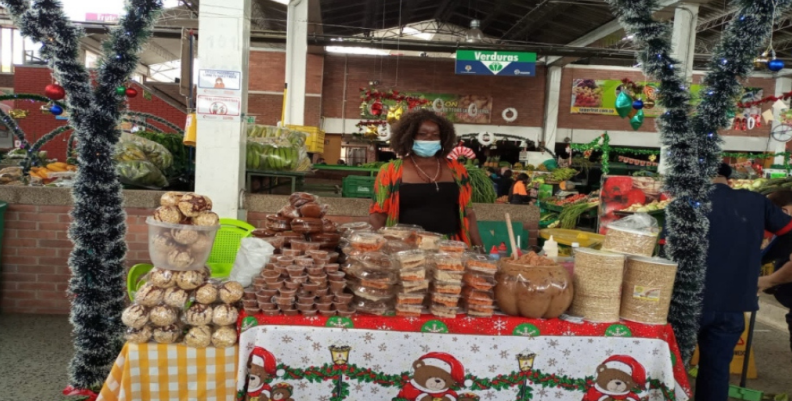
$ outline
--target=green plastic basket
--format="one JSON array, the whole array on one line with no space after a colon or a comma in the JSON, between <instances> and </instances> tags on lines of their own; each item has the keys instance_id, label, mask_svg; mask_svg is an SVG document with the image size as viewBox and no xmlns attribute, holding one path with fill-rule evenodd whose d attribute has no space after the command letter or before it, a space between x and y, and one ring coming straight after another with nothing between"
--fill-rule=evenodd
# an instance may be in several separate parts
<instances>
[{"instance_id":1,"label":"green plastic basket","mask_svg":"<svg viewBox=\"0 0 792 401\"><path fill-rule=\"evenodd\" d=\"M207 263L212 273L212 278L223 278L228 277L233 266L236 256L241 244L241 239L250 236L255 227L243 221L232 219L220 219L221 227L216 236L212 250Z\"/></svg>"},{"instance_id":2,"label":"green plastic basket","mask_svg":"<svg viewBox=\"0 0 792 401\"><path fill-rule=\"evenodd\" d=\"M355 176L348 176L343 179L342 192L342 197L353 198L369 198L373 199L375 196L374 189L375 177Z\"/></svg>"},{"instance_id":3,"label":"green plastic basket","mask_svg":"<svg viewBox=\"0 0 792 401\"><path fill-rule=\"evenodd\" d=\"M138 288L146 282L143 278L149 271L153 269L153 265L149 264L138 264L131 267L128 273L127 282L127 288L128 294L130 301L134 301L134 295Z\"/></svg>"}]
</instances>

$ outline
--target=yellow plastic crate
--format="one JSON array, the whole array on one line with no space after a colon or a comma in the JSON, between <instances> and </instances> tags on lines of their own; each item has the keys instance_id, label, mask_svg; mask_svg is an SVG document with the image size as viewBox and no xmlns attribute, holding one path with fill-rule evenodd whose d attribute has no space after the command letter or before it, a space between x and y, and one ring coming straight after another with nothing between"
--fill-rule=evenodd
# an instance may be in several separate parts
<instances>
[{"instance_id":1,"label":"yellow plastic crate","mask_svg":"<svg viewBox=\"0 0 792 401\"><path fill-rule=\"evenodd\" d=\"M308 134L306 140L306 147L308 152L313 153L319 153L323 152L324 148L325 131L322 130L317 127L309 126L287 125L286 127L293 130L304 132Z\"/></svg>"}]
</instances>

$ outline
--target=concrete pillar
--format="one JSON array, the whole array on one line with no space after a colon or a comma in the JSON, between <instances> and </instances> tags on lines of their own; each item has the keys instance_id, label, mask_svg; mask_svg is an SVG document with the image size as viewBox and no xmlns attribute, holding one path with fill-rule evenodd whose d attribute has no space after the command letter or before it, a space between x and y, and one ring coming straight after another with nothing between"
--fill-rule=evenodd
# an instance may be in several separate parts
<instances>
[{"instance_id":1,"label":"concrete pillar","mask_svg":"<svg viewBox=\"0 0 792 401\"><path fill-rule=\"evenodd\" d=\"M288 6L287 26L286 61L286 83L288 88L284 114L283 124L304 125L306 84L307 54L308 16L309 0L291 0Z\"/></svg>"},{"instance_id":2,"label":"concrete pillar","mask_svg":"<svg viewBox=\"0 0 792 401\"><path fill-rule=\"evenodd\" d=\"M675 10L672 38L672 57L680 62L678 70L683 73L684 78L690 85L692 77L696 35L696 30L699 8L698 4L682 3ZM667 154L665 147L661 146L661 155L658 170L659 174L665 174L667 167L663 155Z\"/></svg>"},{"instance_id":3,"label":"concrete pillar","mask_svg":"<svg viewBox=\"0 0 792 401\"><path fill-rule=\"evenodd\" d=\"M555 153L555 144L557 143L558 121L561 83L561 79L563 68L558 66L552 66L547 69L546 76L546 92L545 115L543 126L543 139L546 147Z\"/></svg>"},{"instance_id":4,"label":"concrete pillar","mask_svg":"<svg viewBox=\"0 0 792 401\"><path fill-rule=\"evenodd\" d=\"M239 116L216 119L202 117L199 110L197 125L196 184L196 192L210 197L213 201L213 210L222 217L244 219L246 215L240 204L245 179L246 131L243 119ZM202 93L241 98L240 113L243 117L247 112L247 101L251 0L202 0L199 15L199 46L201 50L199 64L201 70L216 70L240 72L239 89L235 91L226 86L226 90L198 89L199 100Z\"/></svg>"},{"instance_id":5,"label":"concrete pillar","mask_svg":"<svg viewBox=\"0 0 792 401\"><path fill-rule=\"evenodd\" d=\"M775 96L779 96L787 92L792 91L792 78L783 77L776 79L775 90ZM786 143L777 141L771 138L771 144L769 150L774 153L784 152L786 149ZM773 130L780 124L780 116L779 109L774 109L774 120L772 123ZM774 159L774 164L783 165L784 161L784 156L779 156Z\"/></svg>"}]
</instances>

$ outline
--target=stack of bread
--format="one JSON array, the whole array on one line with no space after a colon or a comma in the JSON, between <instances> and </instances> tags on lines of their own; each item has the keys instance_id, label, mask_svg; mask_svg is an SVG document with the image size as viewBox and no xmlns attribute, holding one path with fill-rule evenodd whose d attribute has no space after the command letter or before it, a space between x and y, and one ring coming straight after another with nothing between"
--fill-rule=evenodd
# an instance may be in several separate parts
<instances>
[{"instance_id":1,"label":"stack of bread","mask_svg":"<svg viewBox=\"0 0 792 401\"><path fill-rule=\"evenodd\" d=\"M462 290L462 282L465 270L463 261L464 253L467 249L467 245L461 241L437 241L438 252L431 257L432 265L432 284L430 288L430 312L437 317L454 318L458 313Z\"/></svg>"},{"instance_id":2,"label":"stack of bread","mask_svg":"<svg viewBox=\"0 0 792 401\"><path fill-rule=\"evenodd\" d=\"M219 228L219 216L212 211L212 201L208 197L192 193L168 192L162 196L160 202L161 206L155 210L153 216L146 219L149 227L149 250L152 263L158 267L173 270L197 270L203 268L211 252L216 233Z\"/></svg>"},{"instance_id":3,"label":"stack of bread","mask_svg":"<svg viewBox=\"0 0 792 401\"><path fill-rule=\"evenodd\" d=\"M233 346L237 340L236 324L238 315L237 305L243 294L243 287L238 283L233 281L219 282L208 280L209 274L207 269L197 270L177 271L155 268L146 276L146 283L136 291L133 304L122 313L122 321L128 328L126 335L127 342L144 343L152 339L158 343L168 344L182 341L190 347L202 348L211 345L222 348Z\"/></svg>"},{"instance_id":4,"label":"stack of bread","mask_svg":"<svg viewBox=\"0 0 792 401\"><path fill-rule=\"evenodd\" d=\"M345 272L339 272L338 253L333 251L339 244L341 236L335 223L323 217L329 207L319 203L318 197L307 193L295 193L290 196L289 204L283 207L278 214L266 216L266 228L254 231L254 236L261 238L273 245L277 253L264 268L260 276L253 279L253 287L246 290L243 304L247 313L262 313L269 316L285 315L290 316L298 315L313 316L320 314L324 316L349 316L356 311L351 307L352 295L344 292L346 287Z\"/></svg>"},{"instance_id":5,"label":"stack of bread","mask_svg":"<svg viewBox=\"0 0 792 401\"><path fill-rule=\"evenodd\" d=\"M396 305L396 316L415 317L420 316L426 299L429 286L429 281L427 275L427 255L425 251L416 249L395 252L394 257L399 270L399 275L400 285L398 289Z\"/></svg>"},{"instance_id":6,"label":"stack of bread","mask_svg":"<svg viewBox=\"0 0 792 401\"><path fill-rule=\"evenodd\" d=\"M496 284L495 275L498 270L497 264L489 259L484 255L468 253L464 257L465 269L465 273L463 277L464 286L462 294L462 302L469 316L480 317L491 317L494 312L494 294L492 290Z\"/></svg>"}]
</instances>

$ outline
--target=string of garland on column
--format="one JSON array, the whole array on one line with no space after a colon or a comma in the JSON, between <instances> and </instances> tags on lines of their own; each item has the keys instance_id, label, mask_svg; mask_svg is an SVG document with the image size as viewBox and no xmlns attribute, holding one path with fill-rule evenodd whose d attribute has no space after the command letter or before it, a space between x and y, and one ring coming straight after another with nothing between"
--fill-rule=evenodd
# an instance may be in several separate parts
<instances>
[{"instance_id":1,"label":"string of garland on column","mask_svg":"<svg viewBox=\"0 0 792 401\"><path fill-rule=\"evenodd\" d=\"M78 56L83 31L72 24L57 0L38 0L31 5L27 0L1 0L23 36L42 44L40 54L54 72L54 77L65 89L71 125L76 131L79 168L73 191L74 205L69 235L74 245L69 261L72 274L69 284L69 292L72 297L71 319L75 354L69 366L69 386L80 389L94 388L104 381L123 343L123 326L119 318L125 304L124 296L126 243L125 238L126 228L122 194L112 158L113 148L121 133L116 127L124 97L115 90L125 83L138 64L138 53L150 34L150 29L155 15L162 7L161 0L129 0L126 4L126 13L112 30L92 87L91 77Z\"/></svg>"}]
</instances>

